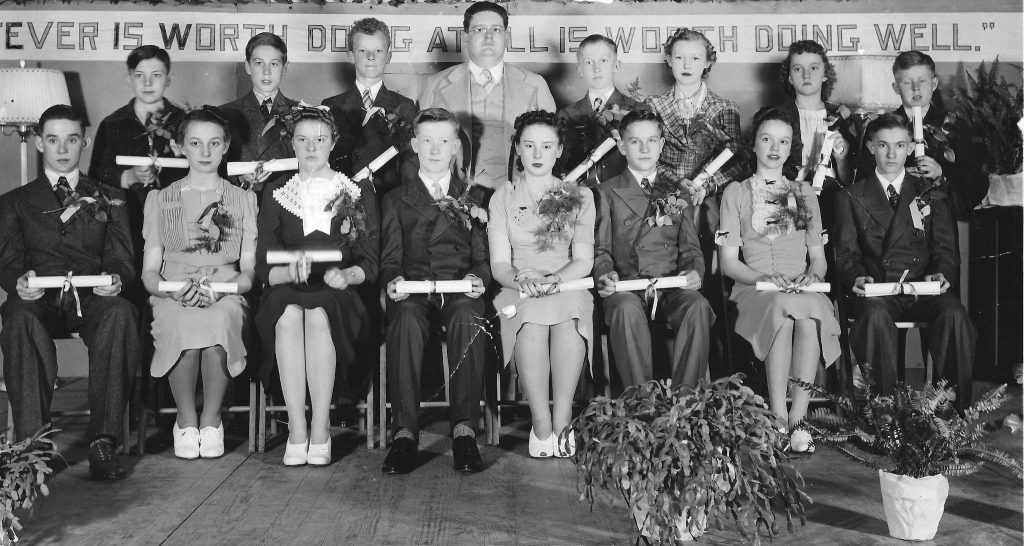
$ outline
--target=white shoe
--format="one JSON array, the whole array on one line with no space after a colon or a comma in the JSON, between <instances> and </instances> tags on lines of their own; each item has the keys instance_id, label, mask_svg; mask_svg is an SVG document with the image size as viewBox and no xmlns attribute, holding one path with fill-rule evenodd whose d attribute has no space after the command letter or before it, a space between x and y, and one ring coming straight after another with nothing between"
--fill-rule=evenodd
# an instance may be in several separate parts
<instances>
[{"instance_id":1,"label":"white shoe","mask_svg":"<svg viewBox=\"0 0 1024 546\"><path fill-rule=\"evenodd\" d=\"M332 459L331 454L331 442L329 441L323 444L310 444L308 448L307 463L311 465L320 466L329 465Z\"/></svg>"},{"instance_id":2,"label":"white shoe","mask_svg":"<svg viewBox=\"0 0 1024 546\"><path fill-rule=\"evenodd\" d=\"M576 448L576 443L574 431L567 428L565 429L569 432L565 436L561 435L555 436L554 457L564 458L571 457L575 454Z\"/></svg>"},{"instance_id":3,"label":"white shoe","mask_svg":"<svg viewBox=\"0 0 1024 546\"><path fill-rule=\"evenodd\" d=\"M174 451L175 456L184 459L196 459L200 457L200 434L198 428L192 427L180 428L175 421L172 432Z\"/></svg>"},{"instance_id":4,"label":"white shoe","mask_svg":"<svg viewBox=\"0 0 1024 546\"><path fill-rule=\"evenodd\" d=\"M283 459L283 464L286 466L298 466L307 464L308 441L300 444L293 444L286 441L286 447Z\"/></svg>"},{"instance_id":5,"label":"white shoe","mask_svg":"<svg viewBox=\"0 0 1024 546\"><path fill-rule=\"evenodd\" d=\"M547 438L543 440L539 439L534 433L533 429L531 428L529 439L529 456L536 458L545 458L554 456L555 450L556 437L553 433Z\"/></svg>"},{"instance_id":6,"label":"white shoe","mask_svg":"<svg viewBox=\"0 0 1024 546\"><path fill-rule=\"evenodd\" d=\"M214 458L223 456L225 451L224 440L224 429L222 423L216 427L204 427L199 430L199 455L204 458Z\"/></svg>"}]
</instances>

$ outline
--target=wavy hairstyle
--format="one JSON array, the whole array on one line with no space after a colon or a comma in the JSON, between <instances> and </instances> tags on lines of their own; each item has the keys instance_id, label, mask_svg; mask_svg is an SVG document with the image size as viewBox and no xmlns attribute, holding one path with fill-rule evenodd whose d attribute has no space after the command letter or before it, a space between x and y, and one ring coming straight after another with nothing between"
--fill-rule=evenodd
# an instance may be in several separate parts
<instances>
[{"instance_id":1,"label":"wavy hairstyle","mask_svg":"<svg viewBox=\"0 0 1024 546\"><path fill-rule=\"evenodd\" d=\"M287 115L287 122L285 125L287 129L286 137L290 140L294 135L294 129L300 122L307 121L318 121L326 124L329 128L331 133L332 141L337 141L339 134L338 128L330 109L324 106L312 106L303 104L295 106Z\"/></svg>"},{"instance_id":2,"label":"wavy hairstyle","mask_svg":"<svg viewBox=\"0 0 1024 546\"><path fill-rule=\"evenodd\" d=\"M807 53L819 55L824 63L824 78L820 92L822 100L827 101L831 94L837 79L835 68L829 59L823 46L813 40L801 40L793 43L789 48L787 56L780 64L779 77L780 84L789 96L796 96L796 90L789 80L792 59L795 55Z\"/></svg>"},{"instance_id":3,"label":"wavy hairstyle","mask_svg":"<svg viewBox=\"0 0 1024 546\"><path fill-rule=\"evenodd\" d=\"M672 54L672 49L677 42L682 41L702 41L705 47L707 60L711 63L703 72L702 78L707 78L713 66L717 61L717 53L716 49L709 39L701 32L684 27L675 30L669 37L664 45L664 54L668 59Z\"/></svg>"},{"instance_id":4,"label":"wavy hairstyle","mask_svg":"<svg viewBox=\"0 0 1024 546\"><path fill-rule=\"evenodd\" d=\"M560 145L564 145L566 140L567 130L565 120L555 113L544 110L533 110L524 113L517 117L514 123L514 133L511 141L513 152L511 155L515 155L515 168L519 171L523 171L524 167L518 155L515 151L516 146L519 142L525 129L531 126L538 125L544 125L553 128L555 131ZM561 165L562 158L558 158L553 168L553 172L559 172Z\"/></svg>"},{"instance_id":5,"label":"wavy hairstyle","mask_svg":"<svg viewBox=\"0 0 1024 546\"><path fill-rule=\"evenodd\" d=\"M223 129L225 146L229 144L231 140L231 130L229 121L227 117L218 107L209 105L204 105L200 108L191 110L186 113L177 127L175 134L175 138L178 143L184 145L185 137L188 127L192 123L198 123L203 122L217 124Z\"/></svg>"}]
</instances>

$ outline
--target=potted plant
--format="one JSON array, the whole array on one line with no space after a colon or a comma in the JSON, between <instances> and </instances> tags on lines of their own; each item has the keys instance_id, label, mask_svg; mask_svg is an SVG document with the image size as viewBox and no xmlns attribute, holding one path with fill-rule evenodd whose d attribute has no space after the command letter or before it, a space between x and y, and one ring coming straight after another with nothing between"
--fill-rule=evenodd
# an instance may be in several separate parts
<instances>
[{"instance_id":1,"label":"potted plant","mask_svg":"<svg viewBox=\"0 0 1024 546\"><path fill-rule=\"evenodd\" d=\"M973 126L974 148L983 172L990 177L989 193L983 204L1021 205L1022 179L1022 134L1018 123L1024 114L1024 89L1007 82L1001 71L1003 66L997 57L987 68L983 61L974 76L968 71L966 75L968 87L952 93L962 114Z\"/></svg>"},{"instance_id":2,"label":"potted plant","mask_svg":"<svg viewBox=\"0 0 1024 546\"><path fill-rule=\"evenodd\" d=\"M630 387L617 399L600 397L592 401L572 424L579 446L575 456L581 498L594 502L597 489L622 496L638 532L637 543L671 544L691 540L704 534L712 521L722 528L725 521L732 522L744 538L759 543L762 534L772 537L779 533L774 507L784 509L788 530L792 533L794 518L805 524L804 502L812 502L802 489L803 482L782 451L786 443L779 419L767 409L764 399L742 384L742 373L708 383L703 381L694 389L673 388L669 380Z\"/></svg>"},{"instance_id":3,"label":"potted plant","mask_svg":"<svg viewBox=\"0 0 1024 546\"><path fill-rule=\"evenodd\" d=\"M954 408L955 393L945 380L917 389L899 383L890 397L872 393L870 384L862 381L857 388L856 402L828 393L816 385L792 380L797 385L830 399L836 408L818 408L806 419L818 439L878 472L890 536L905 540L930 540L935 536L948 491L947 476L962 476L977 472L985 460L997 463L1022 478L1022 461L981 442L986 424L979 418L984 414L997 409L1006 401L1006 384L991 390L961 414Z\"/></svg>"},{"instance_id":4,"label":"potted plant","mask_svg":"<svg viewBox=\"0 0 1024 546\"><path fill-rule=\"evenodd\" d=\"M49 437L54 431L45 427L31 437L16 443L10 442L6 434L0 436L0 503L3 511L0 538L0 546L7 546L18 541L17 531L22 529L19 518L13 511L24 509L33 510L40 495L45 496L50 493L45 482L52 476L52 470L47 463L56 455L56 446Z\"/></svg>"}]
</instances>

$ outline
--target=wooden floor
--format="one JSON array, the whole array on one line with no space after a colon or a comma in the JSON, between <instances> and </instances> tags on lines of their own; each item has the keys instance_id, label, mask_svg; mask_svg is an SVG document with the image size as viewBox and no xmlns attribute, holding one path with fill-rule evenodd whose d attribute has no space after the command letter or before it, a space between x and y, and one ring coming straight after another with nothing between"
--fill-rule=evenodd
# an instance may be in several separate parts
<instances>
[{"instance_id":1,"label":"wooden floor","mask_svg":"<svg viewBox=\"0 0 1024 546\"><path fill-rule=\"evenodd\" d=\"M230 452L220 459L187 461L174 458L165 440L154 435L148 444L159 451L140 457L125 457L131 468L129 477L122 482L100 483L90 481L81 437L86 423L79 417L57 422L64 430L57 438L67 462L51 484L52 493L34 514L23 518L22 544L125 545L133 544L300 545L632 545L635 539L621 501L611 503L607 497L593 507L580 501L575 485L575 468L569 460L533 460L526 455L527 422L519 420L505 426L501 446L482 448L487 470L475 475L460 475L451 469L450 440L440 434L447 426L438 422L424 433L422 466L410 475L394 477L380 473L383 450L368 450L356 431L334 431L335 462L331 466L286 468L281 465L282 445L264 454L249 454L241 436L231 439ZM824 447L799 465L814 503L808 506L808 524L776 539L776 544L839 544L846 545L905 544L888 537L876 474ZM1002 470L986 468L973 477L953 479L937 539L926 544L987 545L1022 544L1022 484ZM1020 455L1022 435L1001 431L993 434L994 444ZM737 544L740 536L728 530L714 532L703 539L706 544ZM1020 388L1004 412L1021 410Z\"/></svg>"}]
</instances>

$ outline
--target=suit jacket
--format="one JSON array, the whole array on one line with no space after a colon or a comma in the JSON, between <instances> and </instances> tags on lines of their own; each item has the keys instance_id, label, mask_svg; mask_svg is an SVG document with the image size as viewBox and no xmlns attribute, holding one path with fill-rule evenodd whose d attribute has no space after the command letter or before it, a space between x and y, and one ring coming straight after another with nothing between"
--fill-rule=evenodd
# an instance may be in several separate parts
<instances>
[{"instance_id":1,"label":"suit jacket","mask_svg":"<svg viewBox=\"0 0 1024 546\"><path fill-rule=\"evenodd\" d=\"M38 276L66 275L70 271L77 275L93 275L105 272L119 275L124 285L131 285L135 277L131 239L125 206L110 207L107 223L98 221L87 210L79 210L65 224L60 221L60 212L54 212L60 205L48 179L43 174L28 184L11 190L0 197L0 287L8 293L8 297L16 297L16 284L19 277L29 270L34 270ZM76 189L81 193L87 194L97 190L112 198L124 200L125 194L120 189L103 186L81 175Z\"/></svg>"},{"instance_id":2,"label":"suit jacket","mask_svg":"<svg viewBox=\"0 0 1024 546\"><path fill-rule=\"evenodd\" d=\"M149 156L155 151L149 147L146 128L138 119L134 112L134 98L126 105L116 110L102 121L96 131L90 165L89 176L94 180L116 188L121 188L121 175L128 167L116 165L116 155ZM183 110L164 99L164 112L169 114L165 127L174 135L184 114ZM158 177L158 185L162 188L183 177L187 171L183 169L162 169ZM169 139L162 136L155 136L153 146L161 157L173 157L169 147Z\"/></svg>"},{"instance_id":3,"label":"suit jacket","mask_svg":"<svg viewBox=\"0 0 1024 546\"><path fill-rule=\"evenodd\" d=\"M917 229L913 226L910 207L915 206L914 201L929 185L927 181L907 175L902 185L897 207L894 212L874 171L871 175L835 194L837 269L840 281L851 287L857 277L870 276L877 282L897 282L905 269L909 271L907 281L918 281L928 274L942 273L950 283L955 283L959 270L959 258L953 220L947 198L938 198L931 201L931 213L923 220L924 230Z\"/></svg>"},{"instance_id":4,"label":"suit jacket","mask_svg":"<svg viewBox=\"0 0 1024 546\"><path fill-rule=\"evenodd\" d=\"M330 108L340 133L339 140L330 155L330 165L333 170L344 173L350 177L367 165L391 146L404 153L391 161L374 175L374 184L381 193L386 192L402 183L402 163L410 148L410 135L397 130L395 134L386 134L385 121L379 116L374 116L364 127L363 122L366 113L358 89L354 84L347 92L325 99L322 103ZM417 111L415 104L412 100L381 85L373 104L382 108L389 114L396 113L411 127Z\"/></svg>"},{"instance_id":5,"label":"suit jacket","mask_svg":"<svg viewBox=\"0 0 1024 546\"><path fill-rule=\"evenodd\" d=\"M593 149L611 135L595 118L592 104L588 93L580 100L560 110L557 114L567 121L568 136L562 159L564 167L571 169L582 163ZM627 166L625 158L615 147L605 155L587 175L587 183L592 187L601 182L608 180L622 172ZM644 110L649 109L644 104L622 94L616 88L609 98L606 104L602 106L603 110L618 106L620 110L627 111Z\"/></svg>"},{"instance_id":6,"label":"suit jacket","mask_svg":"<svg viewBox=\"0 0 1024 546\"><path fill-rule=\"evenodd\" d=\"M245 161L259 161L294 157L294 152L286 137L282 136L276 126L265 134L261 135L270 117L264 113L254 93L249 93L220 107L231 123L232 141L224 162ZM278 91L271 108L273 116L286 113L299 102L286 97ZM272 173L264 184L264 188L275 182L287 181L293 173L289 172Z\"/></svg>"},{"instance_id":7,"label":"suit jacket","mask_svg":"<svg viewBox=\"0 0 1024 546\"><path fill-rule=\"evenodd\" d=\"M941 151L932 146L926 147L926 155L936 160L942 168L943 175L949 186L947 190L950 195L949 205L957 220L969 222L974 207L981 203L988 190L988 180L982 171L974 150L973 133L969 125L962 119L957 119L951 130L951 147L955 155L955 161L949 162ZM858 177L865 177L875 169L874 157L867 148L865 143L858 166ZM933 103L924 118L924 124L936 127L942 127L947 113ZM900 106L891 113L908 120L913 125L904 108ZM907 167L917 165L914 155L907 155Z\"/></svg>"},{"instance_id":8,"label":"suit jacket","mask_svg":"<svg viewBox=\"0 0 1024 546\"><path fill-rule=\"evenodd\" d=\"M703 278L705 263L700 248L693 217L693 207L686 207L681 213L670 215L672 225L650 226L645 218L648 212L649 200L630 171L626 169L618 176L605 181L596 189L600 194L596 233L595 256L593 274L595 278L612 271L617 272L621 280L673 276L682 271L694 270Z\"/></svg>"},{"instance_id":9,"label":"suit jacket","mask_svg":"<svg viewBox=\"0 0 1024 546\"><path fill-rule=\"evenodd\" d=\"M421 109L436 107L445 108L457 116L462 129L464 163L470 172L475 172L469 162L473 157L473 151L478 148L472 138L472 127L470 94L471 74L466 62L449 68L428 78L418 102ZM524 112L539 109L555 112L556 106L547 84L541 76L505 62L502 79L504 114L504 129L502 137L502 145L510 145L515 119ZM497 188L503 180L483 181L493 188Z\"/></svg>"},{"instance_id":10,"label":"suit jacket","mask_svg":"<svg viewBox=\"0 0 1024 546\"><path fill-rule=\"evenodd\" d=\"M406 175L403 185L383 198L382 243L380 284L385 285L400 275L409 280L456 280L472 274L482 279L486 287L491 280L486 229L474 221L470 229L460 222L453 222L436 204L417 175ZM448 196L457 197L466 190L466 183L453 177L449 187Z\"/></svg>"}]
</instances>

